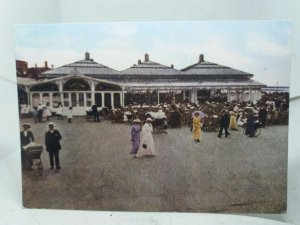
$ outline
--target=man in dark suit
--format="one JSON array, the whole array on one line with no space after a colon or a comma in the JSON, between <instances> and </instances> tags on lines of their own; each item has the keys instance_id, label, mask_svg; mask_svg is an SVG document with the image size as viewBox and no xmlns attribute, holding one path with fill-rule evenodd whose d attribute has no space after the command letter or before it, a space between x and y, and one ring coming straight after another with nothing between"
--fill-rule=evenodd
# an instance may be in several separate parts
<instances>
[{"instance_id":1,"label":"man in dark suit","mask_svg":"<svg viewBox=\"0 0 300 225\"><path fill-rule=\"evenodd\" d=\"M250 137L254 137L255 135L255 119L253 110L249 110L248 116L247 118L246 133L244 133Z\"/></svg>"},{"instance_id":2,"label":"man in dark suit","mask_svg":"<svg viewBox=\"0 0 300 225\"><path fill-rule=\"evenodd\" d=\"M59 156L59 150L61 150L60 140L62 138L58 130L54 129L54 123L52 122L48 124L49 126L49 131L46 132L45 137L46 151L50 152L49 153L50 163L51 169L54 169L54 162L53 158L55 158L55 162L56 168L57 170L61 169L60 165Z\"/></svg>"},{"instance_id":3,"label":"man in dark suit","mask_svg":"<svg viewBox=\"0 0 300 225\"><path fill-rule=\"evenodd\" d=\"M25 167L31 168L32 164L32 160L31 159L27 157L24 147L32 142L34 142L34 138L33 133L29 130L31 127L32 126L28 123L24 123L23 126L23 131L20 132L21 149L21 153L22 165Z\"/></svg>"},{"instance_id":4,"label":"man in dark suit","mask_svg":"<svg viewBox=\"0 0 300 225\"><path fill-rule=\"evenodd\" d=\"M267 111L265 106L263 106L259 111L259 119L262 124L262 127L265 128L267 117Z\"/></svg>"},{"instance_id":5,"label":"man in dark suit","mask_svg":"<svg viewBox=\"0 0 300 225\"><path fill-rule=\"evenodd\" d=\"M230 122L229 116L225 109L224 108L221 112L222 114L220 120L220 128L218 136L220 139L223 131L224 128L225 132L225 137L227 137L230 133L228 131L229 122Z\"/></svg>"},{"instance_id":6,"label":"man in dark suit","mask_svg":"<svg viewBox=\"0 0 300 225\"><path fill-rule=\"evenodd\" d=\"M94 122L97 122L95 121L100 122L99 117L98 108L97 110L97 106L95 103L92 107L92 110L94 118Z\"/></svg>"}]
</instances>

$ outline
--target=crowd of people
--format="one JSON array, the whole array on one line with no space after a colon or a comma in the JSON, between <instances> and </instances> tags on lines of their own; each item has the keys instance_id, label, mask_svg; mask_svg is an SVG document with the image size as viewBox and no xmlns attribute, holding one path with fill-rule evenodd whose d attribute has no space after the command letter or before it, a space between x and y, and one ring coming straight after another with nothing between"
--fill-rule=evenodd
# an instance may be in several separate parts
<instances>
[{"instance_id":1,"label":"crowd of people","mask_svg":"<svg viewBox=\"0 0 300 225\"><path fill-rule=\"evenodd\" d=\"M37 106L35 106L31 107L31 106L24 103L20 104L19 109L21 119L22 118L28 118L32 117L33 118L35 123L39 123L44 121L48 121L52 118L56 116L57 120L62 120L65 116L67 119L68 123L72 123L73 113L73 108L72 106L68 107L63 107L62 103L60 102L54 107L50 107L49 103L44 104L40 102Z\"/></svg>"},{"instance_id":2,"label":"crowd of people","mask_svg":"<svg viewBox=\"0 0 300 225\"><path fill-rule=\"evenodd\" d=\"M179 128L182 126L188 126L192 133L193 140L196 142L201 142L201 133L211 131L217 132L217 137L221 138L223 135L227 138L230 134L229 130L236 130L240 127L246 125L246 134L250 137L254 137L255 125L255 121L260 121L262 127L268 126L274 124L288 124L289 98L289 93L274 93L270 94L264 93L261 99L255 104L247 102L238 103L236 102L223 102L207 101L197 104L186 102L177 103L175 102L159 104L154 102L152 105L134 103L122 108L100 108L94 105L87 110L87 116L92 116L94 122L99 122L105 119L117 123L124 123L131 124L131 138L132 146L130 154L135 158L143 156L155 156L155 148L152 134L155 132L161 132L167 134L167 128ZM51 111L49 104L44 105L40 104L31 110L28 106L20 106L21 117L33 117L35 122L41 122L43 119L47 121L56 117L58 121L66 117L68 122L72 124L72 107L64 108L61 103L55 107L55 111ZM59 132L53 129L54 125L52 121L49 125L49 130L46 135L46 146L49 154L51 169L54 165L54 158L57 169L60 169L58 150L61 148L58 141L55 148L57 150L52 151L52 140L61 138ZM24 131L21 132L21 142L22 146L34 141L33 133L29 132L30 124L24 124Z\"/></svg>"}]
</instances>

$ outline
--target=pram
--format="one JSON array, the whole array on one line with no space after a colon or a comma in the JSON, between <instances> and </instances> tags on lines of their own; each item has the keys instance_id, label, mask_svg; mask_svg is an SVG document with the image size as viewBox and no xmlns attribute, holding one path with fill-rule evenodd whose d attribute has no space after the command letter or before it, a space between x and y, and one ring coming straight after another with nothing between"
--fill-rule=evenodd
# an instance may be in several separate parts
<instances>
[{"instance_id":1,"label":"pram","mask_svg":"<svg viewBox=\"0 0 300 225\"><path fill-rule=\"evenodd\" d=\"M257 120L257 121L254 122L254 128L253 126L254 130L254 137L258 137L261 133L261 128L262 124L261 122ZM247 123L245 123L244 126L244 132L243 132L245 135L250 136L247 126Z\"/></svg>"},{"instance_id":2,"label":"pram","mask_svg":"<svg viewBox=\"0 0 300 225\"><path fill-rule=\"evenodd\" d=\"M156 119L158 118L154 119L152 124L153 126L153 132L156 133L156 134L165 132L167 124L165 123L165 119Z\"/></svg>"},{"instance_id":3,"label":"pram","mask_svg":"<svg viewBox=\"0 0 300 225\"><path fill-rule=\"evenodd\" d=\"M30 145L24 148L27 160L29 160L32 164L30 168L32 170L37 170L41 176L42 174L43 176L43 167L41 158L41 154L43 150L43 146L38 144L30 144Z\"/></svg>"}]
</instances>

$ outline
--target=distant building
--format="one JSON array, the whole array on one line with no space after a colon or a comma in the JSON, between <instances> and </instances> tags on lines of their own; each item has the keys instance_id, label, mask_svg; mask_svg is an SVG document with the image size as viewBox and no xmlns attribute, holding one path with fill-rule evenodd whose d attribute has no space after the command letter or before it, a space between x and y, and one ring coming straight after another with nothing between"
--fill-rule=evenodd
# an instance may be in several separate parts
<instances>
[{"instance_id":1,"label":"distant building","mask_svg":"<svg viewBox=\"0 0 300 225\"><path fill-rule=\"evenodd\" d=\"M17 77L27 77L28 69L28 63L26 61L16 60L16 67Z\"/></svg>"},{"instance_id":2,"label":"distant building","mask_svg":"<svg viewBox=\"0 0 300 225\"><path fill-rule=\"evenodd\" d=\"M16 60L16 67L17 77L23 77L35 79L38 79L39 75L40 74L46 71L50 70L50 68L48 67L48 63L46 60L43 67L38 67L36 63L35 66L36 67L32 67L28 68L28 64L26 61Z\"/></svg>"},{"instance_id":3,"label":"distant building","mask_svg":"<svg viewBox=\"0 0 300 225\"><path fill-rule=\"evenodd\" d=\"M282 93L289 93L289 87L287 86L269 86L262 88L262 91L268 93L277 93L275 92Z\"/></svg>"},{"instance_id":4,"label":"distant building","mask_svg":"<svg viewBox=\"0 0 300 225\"><path fill-rule=\"evenodd\" d=\"M214 63L206 62L201 54L198 62L181 70L175 69L173 65L167 66L151 61L148 54L145 54L144 61L138 60L138 63L127 69L122 71L115 70L93 61L87 51L84 60L65 65L52 70L44 72L39 75L40 80L32 82L18 79L19 87L26 91L28 102L33 106L41 102L45 103L49 102L50 106L55 107L59 101L66 107L73 106L75 115L84 115L87 107L96 104L100 107L121 107L135 102L142 103L164 102L174 100L177 102L182 101L187 101L198 104L207 98L214 96L225 96L226 100L240 102L244 101L255 102L261 98L261 88L267 86L252 79L252 74Z\"/></svg>"}]
</instances>

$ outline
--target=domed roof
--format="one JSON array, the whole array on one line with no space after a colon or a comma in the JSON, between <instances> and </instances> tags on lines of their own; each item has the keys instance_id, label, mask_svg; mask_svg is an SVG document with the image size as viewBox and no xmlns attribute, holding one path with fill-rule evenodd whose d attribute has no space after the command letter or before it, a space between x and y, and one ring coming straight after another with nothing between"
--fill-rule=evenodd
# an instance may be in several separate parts
<instances>
[{"instance_id":1,"label":"domed roof","mask_svg":"<svg viewBox=\"0 0 300 225\"><path fill-rule=\"evenodd\" d=\"M45 72L40 75L41 78L54 78L69 75L75 71L77 71L81 74L83 74L87 76L98 77L96 76L107 75L117 75L121 73L104 65L103 65L93 61L95 60L89 58L89 54L87 52L84 60L82 60L69 64L50 70Z\"/></svg>"},{"instance_id":2,"label":"domed roof","mask_svg":"<svg viewBox=\"0 0 300 225\"><path fill-rule=\"evenodd\" d=\"M127 69L122 71L121 73L125 75L138 75L145 76L152 75L150 76L161 75L182 75L182 72L173 68L173 66L168 67L168 66L163 65L149 60L149 56L146 52L145 57L145 61L141 62L143 61L139 60L138 63Z\"/></svg>"}]
</instances>

